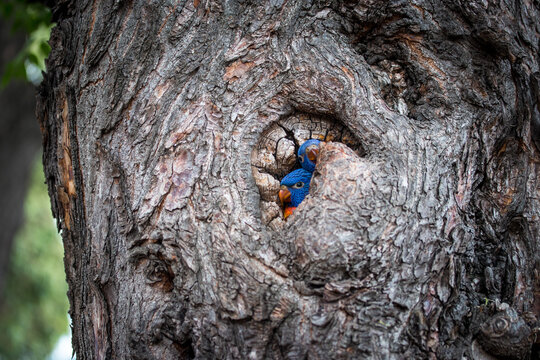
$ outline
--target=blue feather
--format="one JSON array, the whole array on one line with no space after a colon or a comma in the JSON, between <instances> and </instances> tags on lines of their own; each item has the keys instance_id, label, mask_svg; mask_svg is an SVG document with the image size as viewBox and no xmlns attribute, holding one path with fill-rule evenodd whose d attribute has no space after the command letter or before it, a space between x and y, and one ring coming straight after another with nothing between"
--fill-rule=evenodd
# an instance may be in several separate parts
<instances>
[{"instance_id":1,"label":"blue feather","mask_svg":"<svg viewBox=\"0 0 540 360\"><path fill-rule=\"evenodd\" d=\"M318 147L320 146L320 141L315 139L310 139L306 141L300 146L300 147L298 151L298 158L301 165L303 169L307 171L312 172L315 170L316 163L310 160L307 155L306 152L308 147L313 146L311 145Z\"/></svg>"},{"instance_id":2,"label":"blue feather","mask_svg":"<svg viewBox=\"0 0 540 360\"><path fill-rule=\"evenodd\" d=\"M302 202L309 192L310 182L313 173L301 168L293 171L286 175L282 180L280 184L285 185L291 194L291 206L296 207Z\"/></svg>"}]
</instances>

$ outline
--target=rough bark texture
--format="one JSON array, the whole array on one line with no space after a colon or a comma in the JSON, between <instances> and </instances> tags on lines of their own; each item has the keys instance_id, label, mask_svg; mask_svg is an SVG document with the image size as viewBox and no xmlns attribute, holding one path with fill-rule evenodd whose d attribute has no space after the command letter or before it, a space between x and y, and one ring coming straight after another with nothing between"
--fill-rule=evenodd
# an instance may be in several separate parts
<instances>
[{"instance_id":1,"label":"rough bark texture","mask_svg":"<svg viewBox=\"0 0 540 360\"><path fill-rule=\"evenodd\" d=\"M538 355L534 344L538 317L539 213L539 5L537 1L376 1L182 1L105 1L55 3L51 54L38 108L44 130L45 164L53 208L63 235L75 349L78 359L238 359L427 358L452 359L525 358ZM280 176L295 167L293 149L323 123L351 134L351 142L336 136L322 148L308 197L284 224L271 195Z\"/></svg>"},{"instance_id":2,"label":"rough bark texture","mask_svg":"<svg viewBox=\"0 0 540 360\"><path fill-rule=\"evenodd\" d=\"M0 300L2 296L3 287L14 237L22 221L23 215L23 207L31 166L37 155L40 144L40 136L39 127L35 115L35 87L28 83L14 80L0 92L0 213L0 276ZM7 62L13 59L24 45L24 35L20 33L12 34L10 25L0 18L0 75Z\"/></svg>"}]
</instances>

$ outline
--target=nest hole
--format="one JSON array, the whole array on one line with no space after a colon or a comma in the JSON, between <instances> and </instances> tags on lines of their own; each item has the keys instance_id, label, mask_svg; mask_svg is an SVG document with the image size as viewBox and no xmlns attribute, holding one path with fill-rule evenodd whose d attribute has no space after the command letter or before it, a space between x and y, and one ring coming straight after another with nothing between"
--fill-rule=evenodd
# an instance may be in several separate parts
<instances>
[{"instance_id":1,"label":"nest hole","mask_svg":"<svg viewBox=\"0 0 540 360\"><path fill-rule=\"evenodd\" d=\"M297 155L299 147L306 141L310 139L316 139L327 142L341 142L348 146L360 156L365 156L365 151L360 142L352 132L344 125L334 118L317 115L300 113L291 115L272 124L264 131L252 152L251 157L252 172L260 194L262 221L267 225L277 225L282 222L283 215L278 196L281 179L290 172L301 167Z\"/></svg>"}]
</instances>

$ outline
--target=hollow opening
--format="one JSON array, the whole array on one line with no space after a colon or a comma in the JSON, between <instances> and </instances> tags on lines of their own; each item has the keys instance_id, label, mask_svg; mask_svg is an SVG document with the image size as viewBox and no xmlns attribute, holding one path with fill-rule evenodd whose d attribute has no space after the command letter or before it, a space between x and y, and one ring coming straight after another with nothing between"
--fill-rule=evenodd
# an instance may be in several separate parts
<instances>
[{"instance_id":1,"label":"hollow opening","mask_svg":"<svg viewBox=\"0 0 540 360\"><path fill-rule=\"evenodd\" d=\"M260 194L262 222L272 227L277 226L283 221L283 213L278 196L281 181L283 177L292 171L301 167L297 154L298 150L303 143L310 139L316 139L327 142L341 142L348 146L360 156L365 156L365 151L360 142L348 128L336 119L325 116L302 113L297 113L288 116L272 124L264 131L252 152L251 157L252 172Z\"/></svg>"}]
</instances>

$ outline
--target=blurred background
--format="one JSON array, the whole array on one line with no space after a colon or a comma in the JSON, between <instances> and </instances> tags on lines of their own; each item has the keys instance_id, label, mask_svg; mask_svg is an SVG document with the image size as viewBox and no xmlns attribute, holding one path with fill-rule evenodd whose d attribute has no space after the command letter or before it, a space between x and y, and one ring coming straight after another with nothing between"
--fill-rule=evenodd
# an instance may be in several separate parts
<instances>
[{"instance_id":1,"label":"blurred background","mask_svg":"<svg viewBox=\"0 0 540 360\"><path fill-rule=\"evenodd\" d=\"M38 123L35 116L35 93L45 69L44 62L50 50L47 43L52 26L50 10L37 1L21 0L0 0L0 230L0 360L23 359L36 359L63 360L72 358L68 313L67 286L64 272L62 243L52 216L41 161L41 137Z\"/></svg>"}]
</instances>

